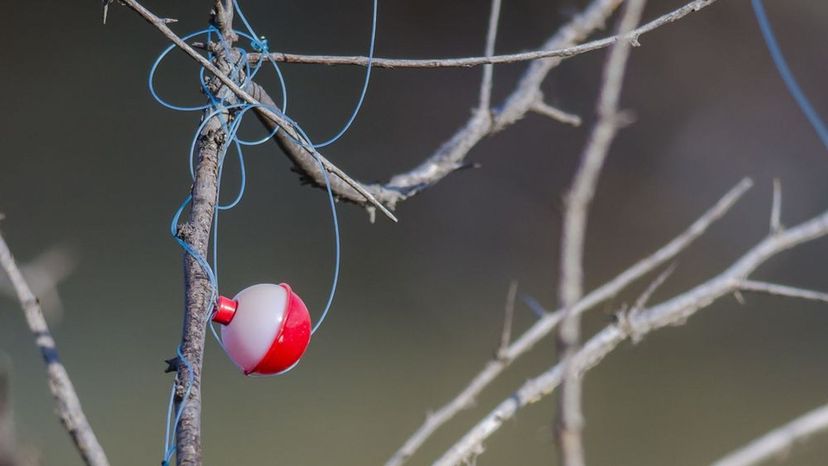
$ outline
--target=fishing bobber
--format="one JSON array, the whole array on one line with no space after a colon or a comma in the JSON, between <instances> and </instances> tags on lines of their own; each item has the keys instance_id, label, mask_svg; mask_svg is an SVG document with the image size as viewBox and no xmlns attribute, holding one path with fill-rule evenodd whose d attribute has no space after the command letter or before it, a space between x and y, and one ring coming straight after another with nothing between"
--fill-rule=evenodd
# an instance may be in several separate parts
<instances>
[{"instance_id":1,"label":"fishing bobber","mask_svg":"<svg viewBox=\"0 0 828 466\"><path fill-rule=\"evenodd\" d=\"M257 284L244 289L232 299L220 296L217 302L212 320L222 325L221 330L222 344L230 359L248 375L253 373L266 375L282 373L293 367L299 360L308 346L311 334L311 322L307 308L301 299L291 289L287 284Z\"/></svg>"}]
</instances>

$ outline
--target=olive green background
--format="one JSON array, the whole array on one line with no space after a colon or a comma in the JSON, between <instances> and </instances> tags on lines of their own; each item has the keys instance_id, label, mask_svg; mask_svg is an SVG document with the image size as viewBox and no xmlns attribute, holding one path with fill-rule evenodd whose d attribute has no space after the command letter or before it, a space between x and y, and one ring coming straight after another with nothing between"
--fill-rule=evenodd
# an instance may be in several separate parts
<instances>
[{"instance_id":1,"label":"olive green background","mask_svg":"<svg viewBox=\"0 0 828 466\"><path fill-rule=\"evenodd\" d=\"M593 116L604 50L573 58L552 72L542 87L550 103L585 116L587 125L575 129L532 115L474 148L468 158L482 168L459 172L399 207L399 225L380 219L372 225L361 208L339 205L343 245L342 278L334 309L299 366L283 378L244 379L211 339L206 356L203 419L206 464L380 465L422 421L426 412L448 400L486 363L497 343L509 279L547 306L555 305L562 196L568 186ZM182 301L181 251L168 234L169 218L188 191L187 150L198 115L168 111L153 103L145 86L149 65L166 42L130 10L113 4L107 26L101 25L98 1L3 1L0 59L0 210L6 214L2 229L21 263L57 243L79 254L79 267L59 288L67 310L52 328L88 415L114 465L157 465L161 458L164 417L171 376L161 373L180 336ZM586 280L592 289L675 236L745 175L757 182L746 198L678 261L676 272L654 298L657 302L690 287L725 267L767 232L772 178L780 178L784 186L783 221L790 226L828 208L828 155L785 90L767 55L747 0L721 0L712 7L644 36L632 56L622 105L636 115L636 123L618 136L600 182L587 237ZM826 401L828 385L828 310L824 305L751 295L744 306L727 297L695 316L683 327L661 330L637 345L625 344L586 377L587 455L593 466L703 465L764 431ZM323 191L302 187L275 144L248 150L248 187L244 202L221 218L220 275L222 292L231 295L251 283L289 281L316 313L326 299L333 263L330 219ZM360 180L381 180L417 164L464 123L476 101L481 69L449 70L376 70L363 112L348 135L323 153ZM482 53L488 1L380 1L377 54L395 57L469 56ZM367 49L370 1L247 1L242 6L275 51L358 55ZM13 360L13 398L20 443L40 450L46 465L81 465L54 414L42 364L15 300L0 297L0 349ZM766 1L793 70L821 113L828 115L827 4L806 0ZM358 96L363 71L358 68L285 65L291 115L319 140L336 132ZM520 412L488 441L479 465L554 465L554 396ZM411 464L428 464L495 404L555 361L554 345L547 340L521 360L421 450ZM532 50L586 2L504 1L498 52ZM755 277L828 291L825 264L828 242L823 239L772 259ZM195 66L179 53L159 73L159 91L176 102L199 103ZM204 27L211 1L146 1L156 13L181 20L173 28L180 33ZM611 310L633 300L646 284L642 283L590 313L584 323L587 335L607 324ZM794 451L787 464L824 465L825 435ZM495 102L507 95L526 65L497 66ZM229 199L237 189L238 169L233 161L226 169L223 198ZM683 3L651 1L645 14L650 19ZM519 305L514 331L524 331L535 318ZM262 134L253 122L244 135Z\"/></svg>"}]
</instances>

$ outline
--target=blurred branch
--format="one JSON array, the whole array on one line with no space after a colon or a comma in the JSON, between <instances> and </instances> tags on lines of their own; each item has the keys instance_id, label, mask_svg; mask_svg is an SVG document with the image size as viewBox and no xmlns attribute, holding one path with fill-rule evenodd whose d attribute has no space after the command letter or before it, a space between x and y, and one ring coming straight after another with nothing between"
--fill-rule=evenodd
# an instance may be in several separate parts
<instances>
[{"instance_id":1,"label":"blurred branch","mask_svg":"<svg viewBox=\"0 0 828 466\"><path fill-rule=\"evenodd\" d=\"M23 309L26 320L46 365L50 390L56 402L57 414L70 435L84 462L91 466L108 466L109 462L86 417L68 373L61 362L55 341L52 336L45 319L39 302L32 292L19 269L1 233L0 235L0 265L7 273Z\"/></svg>"},{"instance_id":2,"label":"blurred branch","mask_svg":"<svg viewBox=\"0 0 828 466\"><path fill-rule=\"evenodd\" d=\"M773 459L785 456L794 445L805 441L808 437L828 429L828 405L824 405L805 414L784 425L777 428L756 439L712 464L712 466L751 466L758 465Z\"/></svg>"},{"instance_id":3,"label":"blurred branch","mask_svg":"<svg viewBox=\"0 0 828 466\"><path fill-rule=\"evenodd\" d=\"M622 342L629 338L636 340L655 330L669 326L682 325L689 317L722 297L737 291L745 279L764 262L785 250L816 239L828 234L828 211L795 227L769 236L751 249L720 274L688 291L652 307L633 314L623 321L608 326L591 338L575 356L571 362L581 375L596 365ZM537 377L528 381L513 394L482 419L442 456L434 465L441 466L458 464L481 450L483 442L495 432L520 409L543 398L561 384L564 374L564 367L559 363Z\"/></svg>"},{"instance_id":4,"label":"blurred branch","mask_svg":"<svg viewBox=\"0 0 828 466\"><path fill-rule=\"evenodd\" d=\"M504 321L502 329L500 343L496 352L496 357L499 357L508 349L511 338L513 321L515 308L515 303L517 295L518 283L517 281L513 280L510 284L504 309Z\"/></svg>"},{"instance_id":5,"label":"blurred branch","mask_svg":"<svg viewBox=\"0 0 828 466\"><path fill-rule=\"evenodd\" d=\"M492 0L485 46L485 53L486 57L491 57L494 53L501 8L501 0ZM483 74L480 91L480 98L479 111L489 111L491 104L491 98L493 79L493 64L484 65Z\"/></svg>"},{"instance_id":6,"label":"blurred branch","mask_svg":"<svg viewBox=\"0 0 828 466\"><path fill-rule=\"evenodd\" d=\"M560 46L553 49L545 48L534 51L510 54L478 57L452 58L411 59L373 58L371 62L373 68L445 68L449 67L462 68L493 64L505 64L531 61L548 58L570 58L588 52L605 48L615 43L620 38L630 40L665 25L676 21L693 12L698 11L716 2L718 0L696 0L641 26L625 36L617 35L575 46ZM342 65L368 66L368 56L342 56L308 55L274 52L269 54L269 58L276 62L302 64ZM248 58L252 62L257 62L262 59L260 53L251 53Z\"/></svg>"},{"instance_id":7,"label":"blurred branch","mask_svg":"<svg viewBox=\"0 0 828 466\"><path fill-rule=\"evenodd\" d=\"M796 298L828 303L828 293L813 291L789 286L750 280L744 280L739 285L739 290L745 291L758 292L783 297Z\"/></svg>"},{"instance_id":8,"label":"blurred branch","mask_svg":"<svg viewBox=\"0 0 828 466\"><path fill-rule=\"evenodd\" d=\"M0 466L17 466L16 441L9 382L10 374L10 368L5 354L0 354Z\"/></svg>"},{"instance_id":9,"label":"blurred branch","mask_svg":"<svg viewBox=\"0 0 828 466\"><path fill-rule=\"evenodd\" d=\"M65 247L55 246L46 250L29 262L20 266L21 272L30 288L40 301L41 307L48 320L53 320L62 314L63 307L58 290L58 284L71 275L77 265L78 260L74 251ZM7 295L16 299L16 293L12 284L5 276L0 276L0 293Z\"/></svg>"},{"instance_id":10,"label":"blurred branch","mask_svg":"<svg viewBox=\"0 0 828 466\"><path fill-rule=\"evenodd\" d=\"M624 119L618 109L624 74L632 46L637 44L635 37L626 40L618 41L612 48L606 61L597 108L598 119L589 137L570 191L567 196L562 232L559 295L564 314L557 332L557 342L559 358L565 373L558 404L556 436L558 441L559 453L563 466L585 466L585 459L582 438L584 419L582 408L582 382L572 361L580 346L580 315L572 311L572 307L583 295L583 255L589 209L597 187L598 180L611 144ZM639 22L645 5L645 0L628 0L619 27L619 35L626 38Z\"/></svg>"},{"instance_id":11,"label":"blurred branch","mask_svg":"<svg viewBox=\"0 0 828 466\"><path fill-rule=\"evenodd\" d=\"M773 179L773 198L770 222L770 231L774 233L782 229L781 216L781 207L782 199L781 184L779 179Z\"/></svg>"},{"instance_id":12,"label":"blurred branch","mask_svg":"<svg viewBox=\"0 0 828 466\"><path fill-rule=\"evenodd\" d=\"M577 127L581 125L581 120L580 116L572 114L551 106L547 104L539 97L537 101L532 106L530 110L538 114L546 116L561 123Z\"/></svg>"},{"instance_id":13,"label":"blurred branch","mask_svg":"<svg viewBox=\"0 0 828 466\"><path fill-rule=\"evenodd\" d=\"M403 445L387 462L385 466L396 466L402 464L416 452L431 436L437 430L462 410L472 406L475 398L491 383L516 359L533 348L538 342L552 331L562 318L563 309L546 314L494 358L471 380L467 386L450 401L429 415L425 421L406 441ZM658 250L634 264L608 282L584 296L573 308L573 312L582 313L616 295L635 281L671 260L688 247L729 210L753 184L749 179L743 179L714 205L683 232Z\"/></svg>"}]
</instances>

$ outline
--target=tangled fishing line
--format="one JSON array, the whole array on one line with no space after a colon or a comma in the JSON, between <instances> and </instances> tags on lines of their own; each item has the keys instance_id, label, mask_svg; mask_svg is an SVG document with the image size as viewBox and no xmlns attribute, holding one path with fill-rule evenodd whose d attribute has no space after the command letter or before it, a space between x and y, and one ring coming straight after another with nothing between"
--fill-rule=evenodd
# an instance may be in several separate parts
<instances>
[{"instance_id":1,"label":"tangled fishing line","mask_svg":"<svg viewBox=\"0 0 828 466\"><path fill-rule=\"evenodd\" d=\"M246 172L243 147L263 144L269 141L280 131L278 127L263 138L252 141L241 139L238 133L245 116L252 110L266 106L259 104L237 103L233 95L218 95L211 89L206 70L202 67L198 72L200 87L207 100L204 105L186 106L174 104L161 97L155 87L155 75L160 65L176 45L169 45L157 58L150 69L148 87L154 99L163 106L172 110L186 112L203 112L202 122L194 132L189 151L189 168L191 177L195 179L195 162L198 139L208 123L217 118L226 137L218 155L217 196L213 214L211 261L199 253L178 234L180 217L192 200L192 195L188 195L179 206L172 218L169 232L183 250L195 260L208 278L211 294L207 304L211 309L202 325L207 326L210 321L213 305L218 297L218 213L235 207L242 200L246 187ZM259 59L251 65L247 50L237 44L229 43L222 33L214 26L183 36L184 41L203 36L212 47L206 57L212 61L216 58L215 49L227 56L238 56L227 75L244 90L252 83L254 77L269 65L277 78L281 93L281 108L266 107L279 115L293 127L302 139L293 138L295 142L303 146L313 154L324 178L333 226L335 255L333 277L327 301L311 332L316 333L330 311L339 277L340 261L340 236L334 198L328 174L315 150L333 144L345 134L354 122L364 102L370 80L377 24L377 0L372 0L371 27L368 64L358 100L345 124L331 138L316 144L287 113L288 93L284 77L277 63L270 58L267 39L256 34L243 12L237 0L233 0L234 13L239 17L245 27L244 31L234 30L235 34L244 39L252 50L258 53ZM192 366L179 345L176 350L178 362L187 368L188 376L179 405L174 409L176 382L172 385L167 412L162 465L167 466L175 452L175 440L177 429L194 384ZM240 169L240 185L238 193L229 203L222 205L218 200L224 163L229 148L235 149ZM221 340L211 324L211 331L220 345Z\"/></svg>"}]
</instances>

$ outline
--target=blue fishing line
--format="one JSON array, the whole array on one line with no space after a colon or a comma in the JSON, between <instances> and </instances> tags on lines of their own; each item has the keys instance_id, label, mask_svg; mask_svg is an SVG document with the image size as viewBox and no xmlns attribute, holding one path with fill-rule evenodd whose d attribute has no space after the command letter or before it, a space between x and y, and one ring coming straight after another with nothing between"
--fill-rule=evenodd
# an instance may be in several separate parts
<instances>
[{"instance_id":1,"label":"blue fishing line","mask_svg":"<svg viewBox=\"0 0 828 466\"><path fill-rule=\"evenodd\" d=\"M334 136L323 142L316 144L311 144L311 147L316 149L323 148L339 140L351 127L362 107L366 96L370 81L375 47L377 20L378 0L372 0L372 10L370 40L368 59L365 76L359 97L348 120ZM247 29L251 36L257 36L240 7L237 0L234 0L234 6L239 17ZM276 63L269 57L267 49L267 41L263 39L263 48L260 55L263 59L266 55L268 60L272 62L277 69ZM283 113L288 113L284 109Z\"/></svg>"},{"instance_id":2,"label":"blue fishing line","mask_svg":"<svg viewBox=\"0 0 828 466\"><path fill-rule=\"evenodd\" d=\"M828 129L797 82L786 60L773 31L762 0L752 0L752 4L758 24L772 59L787 89L798 105L819 137L823 145L828 149Z\"/></svg>"},{"instance_id":3,"label":"blue fishing line","mask_svg":"<svg viewBox=\"0 0 828 466\"><path fill-rule=\"evenodd\" d=\"M373 60L375 46L377 19L377 0L373 0L372 5L372 15L370 41L369 51L365 77L359 98L350 117L346 123L337 134L325 142L315 145L316 148L323 148L339 140L349 129L355 120L364 102L365 97L367 93L371 75Z\"/></svg>"},{"instance_id":4,"label":"blue fishing line","mask_svg":"<svg viewBox=\"0 0 828 466\"><path fill-rule=\"evenodd\" d=\"M190 147L189 166L191 177L195 180L194 163L198 138L207 124L217 118L227 137L218 156L217 199L214 207L212 231L212 264L178 235L178 226L183 212L192 201L192 195L188 195L179 206L172 218L170 229L171 234L184 251L194 259L207 276L212 290L208 305L212 306L218 297L218 232L219 212L233 208L242 200L246 187L246 169L242 146L258 145L268 141L280 131L278 127L259 140L247 141L238 137L238 133L247 111L264 105L228 104L224 97L215 96L209 89L205 69L200 67L198 73L199 85L207 100L204 105L194 106L176 105L162 98L155 88L155 75L162 62L176 46L172 45L162 51L151 66L148 79L148 88L153 98L164 107L177 111L204 111L204 115L194 134ZM206 43L212 43L213 35L217 37L227 56L232 56L233 49L239 53L238 60L227 74L243 88L247 87L264 66L265 61L270 63L279 82L281 94L281 108L266 106L280 115L293 126L302 139L297 141L313 155L323 175L332 218L335 248L335 260L331 289L325 306L311 332L315 333L325 320L331 308L339 279L341 255L340 232L334 197L328 172L315 149L329 145L341 138L353 124L364 102L370 80L375 43L377 16L377 0L373 0L369 57L366 73L358 101L347 121L334 137L320 144L313 144L310 138L298 124L287 116L288 93L284 77L279 66L269 55L267 39L258 37L239 6L238 1L234 0L234 8L248 32L235 31L239 36L248 40L251 48L260 53L260 58L251 66L246 49L227 43L222 34L213 26L181 37L184 41L206 34ZM183 353L181 345L177 345L176 352L178 362L187 368L188 377L179 406L174 410L175 382L172 386L167 410L163 459L162 464L166 466L175 453L175 439L179 422L187 404L193 383L192 364ZM226 154L231 148L235 148L240 168L240 188L233 200L226 204L221 204L218 197ZM202 325L209 326L218 343L224 346L212 323L210 311ZM206 58L213 60L213 52L208 50ZM227 116L233 119L228 125ZM242 71L245 77L241 79Z\"/></svg>"}]
</instances>

